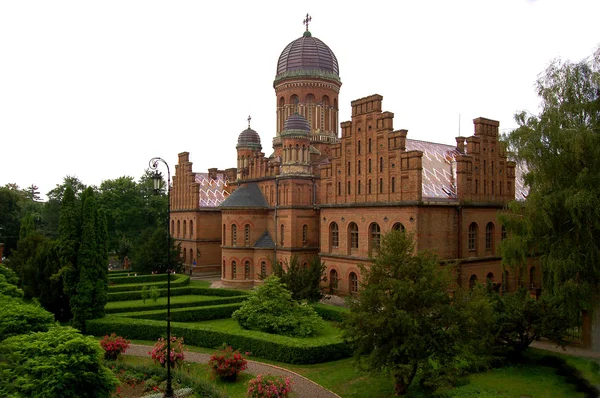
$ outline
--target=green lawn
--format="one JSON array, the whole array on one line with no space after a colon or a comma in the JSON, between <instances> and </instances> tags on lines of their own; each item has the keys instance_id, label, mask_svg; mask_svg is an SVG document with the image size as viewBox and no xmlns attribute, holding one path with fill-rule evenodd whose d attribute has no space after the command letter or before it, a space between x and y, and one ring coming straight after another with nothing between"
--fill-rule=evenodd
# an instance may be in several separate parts
<instances>
[{"instance_id":1,"label":"green lawn","mask_svg":"<svg viewBox=\"0 0 600 398\"><path fill-rule=\"evenodd\" d=\"M187 285L190 286L204 288L210 288L212 282L208 281L198 280L190 280L190 283Z\"/></svg>"}]
</instances>

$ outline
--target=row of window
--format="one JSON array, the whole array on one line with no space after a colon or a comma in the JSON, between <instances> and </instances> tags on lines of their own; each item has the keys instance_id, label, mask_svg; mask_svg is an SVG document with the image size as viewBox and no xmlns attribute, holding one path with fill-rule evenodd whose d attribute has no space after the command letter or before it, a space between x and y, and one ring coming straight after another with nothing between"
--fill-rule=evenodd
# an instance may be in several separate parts
<instances>
[{"instance_id":1,"label":"row of window","mask_svg":"<svg viewBox=\"0 0 600 398\"><path fill-rule=\"evenodd\" d=\"M189 262L189 263L193 263L194 259L194 256L193 249L190 248L189 251L189 258L188 257L188 250L187 250L184 248L182 248L180 253L184 263L187 264L189 259Z\"/></svg>"},{"instance_id":2,"label":"row of window","mask_svg":"<svg viewBox=\"0 0 600 398\"><path fill-rule=\"evenodd\" d=\"M477 222L473 222L469 225L468 232L468 250L477 252L478 246L478 234L479 228ZM495 226L493 222L488 222L485 229L485 250L493 252L494 250L494 236ZM502 224L501 239L504 240L507 235L506 227Z\"/></svg>"},{"instance_id":3,"label":"row of window","mask_svg":"<svg viewBox=\"0 0 600 398\"><path fill-rule=\"evenodd\" d=\"M529 270L529 277L527 286L530 288L538 288L538 283L536 275L536 269L533 265ZM508 270L504 270L502 277L501 287L503 292L508 291L512 288L510 282L510 275ZM478 281L477 275L473 274L469 280L469 288L472 289ZM494 275L491 271L486 275L486 279L493 283L494 283Z\"/></svg>"},{"instance_id":4,"label":"row of window","mask_svg":"<svg viewBox=\"0 0 600 398\"><path fill-rule=\"evenodd\" d=\"M384 166L384 162L383 157L379 157L379 172L383 172ZM367 164L367 173L372 173L372 159L369 158ZM362 170L362 166L361 160L358 160L357 167L357 175L361 175ZM347 175L351 177L351 163L349 160L347 163Z\"/></svg>"},{"instance_id":5,"label":"row of window","mask_svg":"<svg viewBox=\"0 0 600 398\"><path fill-rule=\"evenodd\" d=\"M244 274L244 278L243 279L247 280L255 278L251 278L251 262L247 260L244 262L244 266L243 270ZM234 259L231 262L231 279L238 279L237 267L237 263ZM260 276L264 278L267 274L267 266L265 261L261 261L260 268ZM223 259L222 277L226 279L226 261Z\"/></svg>"},{"instance_id":6,"label":"row of window","mask_svg":"<svg viewBox=\"0 0 600 398\"><path fill-rule=\"evenodd\" d=\"M371 153L372 151L372 140L370 137L368 140L367 149L368 153ZM360 155L361 153L361 142L359 139L357 142L357 154ZM384 158L380 158L381 163L382 161L382 159ZM360 132L360 128L359 127L358 132ZM369 130L371 127L372 126L369 126ZM381 170L383 167L384 166L381 166Z\"/></svg>"},{"instance_id":7,"label":"row of window","mask_svg":"<svg viewBox=\"0 0 600 398\"><path fill-rule=\"evenodd\" d=\"M346 236L347 240L347 247L349 251L352 249L358 249L359 245L359 232L358 225L354 222L350 222L347 228L347 232ZM379 247L381 239L381 228L376 222L370 224L368 231L369 231L369 251ZM330 251L335 248L338 248L340 243L340 229L336 221L329 224L329 237ZM403 224L398 222L392 225L392 230L396 230L405 231Z\"/></svg>"},{"instance_id":8,"label":"row of window","mask_svg":"<svg viewBox=\"0 0 600 398\"><path fill-rule=\"evenodd\" d=\"M189 220L189 231L188 229L188 225L186 221L187 220L183 220L183 236L181 233L181 221L177 219L176 226L175 230L175 220L171 220L171 235L174 236L184 238L188 237L193 239L194 231L194 225L193 220Z\"/></svg>"},{"instance_id":9,"label":"row of window","mask_svg":"<svg viewBox=\"0 0 600 398\"><path fill-rule=\"evenodd\" d=\"M369 194L373 194L372 184L372 180L368 178L366 185L366 191L365 193ZM384 193L384 179L380 177L378 187L378 193ZM391 177L390 184L390 192L395 193L396 184L395 183L395 177ZM358 195L362 194L362 185L361 180L357 180L356 191ZM342 195L342 183L338 180L337 192L338 196ZM351 182L347 180L347 185L346 194L351 196Z\"/></svg>"},{"instance_id":10,"label":"row of window","mask_svg":"<svg viewBox=\"0 0 600 398\"><path fill-rule=\"evenodd\" d=\"M483 194L488 194L488 182L487 180L483 180ZM498 194L501 195L503 194L503 182L499 181L497 185L498 185ZM496 193L495 189L496 185L494 181L492 180L490 186L491 190L490 194L494 195ZM507 180L506 185L506 192L509 196L511 193L511 182ZM475 178L475 194L479 194L479 180Z\"/></svg>"},{"instance_id":11,"label":"row of window","mask_svg":"<svg viewBox=\"0 0 600 398\"><path fill-rule=\"evenodd\" d=\"M237 246L237 224L231 224L230 245L233 246ZM250 225L246 224L244 227L244 237L243 246L250 246ZM308 246L308 225L302 225L302 246ZM281 224L279 238L280 246L284 246L285 238L285 228L284 224ZM227 231L226 224L223 224L223 235L222 242L227 242L226 235Z\"/></svg>"},{"instance_id":12,"label":"row of window","mask_svg":"<svg viewBox=\"0 0 600 398\"><path fill-rule=\"evenodd\" d=\"M341 280L338 275L337 271L333 268L329 273L329 285L330 293L335 293L339 289ZM350 272L348 280L348 291L353 294L358 292L358 275L354 272Z\"/></svg>"}]
</instances>

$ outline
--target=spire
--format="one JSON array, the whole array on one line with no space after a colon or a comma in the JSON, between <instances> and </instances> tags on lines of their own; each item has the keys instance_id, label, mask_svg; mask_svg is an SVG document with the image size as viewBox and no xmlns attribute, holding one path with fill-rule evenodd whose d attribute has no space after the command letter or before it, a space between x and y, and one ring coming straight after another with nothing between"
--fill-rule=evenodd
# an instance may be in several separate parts
<instances>
[{"instance_id":1,"label":"spire","mask_svg":"<svg viewBox=\"0 0 600 398\"><path fill-rule=\"evenodd\" d=\"M250 129L251 116L249 114L247 121L248 119L248 129Z\"/></svg>"}]
</instances>

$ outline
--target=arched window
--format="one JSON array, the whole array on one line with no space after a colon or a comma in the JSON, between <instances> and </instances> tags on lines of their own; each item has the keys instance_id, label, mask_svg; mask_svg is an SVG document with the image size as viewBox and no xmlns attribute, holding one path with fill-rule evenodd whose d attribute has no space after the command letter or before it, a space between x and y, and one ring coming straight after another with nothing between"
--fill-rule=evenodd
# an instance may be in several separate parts
<instances>
[{"instance_id":1,"label":"arched window","mask_svg":"<svg viewBox=\"0 0 600 398\"><path fill-rule=\"evenodd\" d=\"M171 220L171 232L170 230L171 235L174 235L175 231L175 225L174 220Z\"/></svg>"},{"instance_id":2,"label":"arched window","mask_svg":"<svg viewBox=\"0 0 600 398\"><path fill-rule=\"evenodd\" d=\"M383 193L383 180L381 177L379 180L379 193Z\"/></svg>"},{"instance_id":3,"label":"arched window","mask_svg":"<svg viewBox=\"0 0 600 398\"><path fill-rule=\"evenodd\" d=\"M391 180L391 192L394 193L395 191L395 177L392 177Z\"/></svg>"},{"instance_id":4,"label":"arched window","mask_svg":"<svg viewBox=\"0 0 600 398\"><path fill-rule=\"evenodd\" d=\"M280 246L284 246L284 226L282 223L280 226Z\"/></svg>"},{"instance_id":5,"label":"arched window","mask_svg":"<svg viewBox=\"0 0 600 398\"><path fill-rule=\"evenodd\" d=\"M362 161L358 160L358 164L357 173L359 176L361 173L361 162Z\"/></svg>"},{"instance_id":6,"label":"arched window","mask_svg":"<svg viewBox=\"0 0 600 398\"><path fill-rule=\"evenodd\" d=\"M494 281L494 275L491 271L489 274L488 272L486 279L493 283Z\"/></svg>"},{"instance_id":7,"label":"arched window","mask_svg":"<svg viewBox=\"0 0 600 398\"><path fill-rule=\"evenodd\" d=\"M535 267L533 266L532 266L529 271L529 284L530 288L534 288L538 286L536 286Z\"/></svg>"},{"instance_id":8,"label":"arched window","mask_svg":"<svg viewBox=\"0 0 600 398\"><path fill-rule=\"evenodd\" d=\"M403 224L398 222L399 223L395 223L392 227L392 230L396 230L398 231L405 232L405 228Z\"/></svg>"},{"instance_id":9,"label":"arched window","mask_svg":"<svg viewBox=\"0 0 600 398\"><path fill-rule=\"evenodd\" d=\"M330 293L334 293L337 290L338 286L338 280L339 282L337 271L334 269L333 268L330 272L329 276L330 288Z\"/></svg>"},{"instance_id":10,"label":"arched window","mask_svg":"<svg viewBox=\"0 0 600 398\"><path fill-rule=\"evenodd\" d=\"M369 251L374 250L372 249L377 249L380 247L381 237L381 233L380 226L376 223L372 223L370 226L369 230L370 238L370 244Z\"/></svg>"},{"instance_id":11,"label":"arched window","mask_svg":"<svg viewBox=\"0 0 600 398\"><path fill-rule=\"evenodd\" d=\"M307 225L303 225L302 230L302 244L304 247L307 246L308 240L308 227Z\"/></svg>"},{"instance_id":12,"label":"arched window","mask_svg":"<svg viewBox=\"0 0 600 398\"><path fill-rule=\"evenodd\" d=\"M265 261L261 261L261 277L266 277L266 263Z\"/></svg>"},{"instance_id":13,"label":"arched window","mask_svg":"<svg viewBox=\"0 0 600 398\"><path fill-rule=\"evenodd\" d=\"M494 225L491 221L486 225L485 242L486 251L492 251L493 249L493 241L494 229Z\"/></svg>"},{"instance_id":14,"label":"arched window","mask_svg":"<svg viewBox=\"0 0 600 398\"><path fill-rule=\"evenodd\" d=\"M382 172L383 172L383 165L384 165L383 161L383 157L380 157L379 162L380 163L379 166L379 171Z\"/></svg>"},{"instance_id":15,"label":"arched window","mask_svg":"<svg viewBox=\"0 0 600 398\"><path fill-rule=\"evenodd\" d=\"M357 183L357 194L361 194L361 180L358 180Z\"/></svg>"},{"instance_id":16,"label":"arched window","mask_svg":"<svg viewBox=\"0 0 600 398\"><path fill-rule=\"evenodd\" d=\"M351 272L349 276L349 289L350 293L354 293L353 294L358 292L358 278L356 274L357 273Z\"/></svg>"},{"instance_id":17,"label":"arched window","mask_svg":"<svg viewBox=\"0 0 600 398\"><path fill-rule=\"evenodd\" d=\"M338 182L338 196L341 196L341 182Z\"/></svg>"},{"instance_id":18,"label":"arched window","mask_svg":"<svg viewBox=\"0 0 600 398\"><path fill-rule=\"evenodd\" d=\"M192 263L192 265L194 260L193 255L193 249L190 248L189 250L190 254L190 263Z\"/></svg>"},{"instance_id":19,"label":"arched window","mask_svg":"<svg viewBox=\"0 0 600 398\"><path fill-rule=\"evenodd\" d=\"M180 235L180 220L177 220L177 237L181 236Z\"/></svg>"},{"instance_id":20,"label":"arched window","mask_svg":"<svg viewBox=\"0 0 600 398\"><path fill-rule=\"evenodd\" d=\"M232 279L236 279L236 261L232 261L231 264L231 271Z\"/></svg>"},{"instance_id":21,"label":"arched window","mask_svg":"<svg viewBox=\"0 0 600 398\"><path fill-rule=\"evenodd\" d=\"M469 225L468 234L468 250L471 251L476 251L477 241L478 228L477 224L473 222Z\"/></svg>"},{"instance_id":22,"label":"arched window","mask_svg":"<svg viewBox=\"0 0 600 398\"><path fill-rule=\"evenodd\" d=\"M372 192L371 178L370 180L369 178L367 186L368 190L368 194L371 194Z\"/></svg>"},{"instance_id":23,"label":"arched window","mask_svg":"<svg viewBox=\"0 0 600 398\"><path fill-rule=\"evenodd\" d=\"M330 237L331 247L334 248L338 248L339 246L339 228L337 223L333 221L330 225Z\"/></svg>"},{"instance_id":24,"label":"arched window","mask_svg":"<svg viewBox=\"0 0 600 398\"><path fill-rule=\"evenodd\" d=\"M351 183L349 180L347 183L347 194L350 195L351 193Z\"/></svg>"},{"instance_id":25,"label":"arched window","mask_svg":"<svg viewBox=\"0 0 600 398\"><path fill-rule=\"evenodd\" d=\"M477 281L477 276L473 274L470 278L469 281L469 288L472 289L476 285Z\"/></svg>"},{"instance_id":26,"label":"arched window","mask_svg":"<svg viewBox=\"0 0 600 398\"><path fill-rule=\"evenodd\" d=\"M372 171L372 160L370 159L368 159L368 173L371 173Z\"/></svg>"},{"instance_id":27,"label":"arched window","mask_svg":"<svg viewBox=\"0 0 600 398\"><path fill-rule=\"evenodd\" d=\"M356 223L353 222L349 224L348 229L349 243L348 247L352 249L356 249L358 248L359 236L358 227Z\"/></svg>"},{"instance_id":28,"label":"arched window","mask_svg":"<svg viewBox=\"0 0 600 398\"><path fill-rule=\"evenodd\" d=\"M237 225L233 224L232 224L231 228L232 232L231 237L231 244L232 246L236 246L237 244Z\"/></svg>"},{"instance_id":29,"label":"arched window","mask_svg":"<svg viewBox=\"0 0 600 398\"><path fill-rule=\"evenodd\" d=\"M351 163L349 162L347 162L347 175L350 176L351 174Z\"/></svg>"},{"instance_id":30,"label":"arched window","mask_svg":"<svg viewBox=\"0 0 600 398\"><path fill-rule=\"evenodd\" d=\"M372 142L370 137L368 140L368 152L371 153L372 149L372 144L371 146Z\"/></svg>"},{"instance_id":31,"label":"arched window","mask_svg":"<svg viewBox=\"0 0 600 398\"><path fill-rule=\"evenodd\" d=\"M194 238L194 231L193 224L193 220L190 220L189 229L190 227L189 232L189 234L190 238Z\"/></svg>"},{"instance_id":32,"label":"arched window","mask_svg":"<svg viewBox=\"0 0 600 398\"><path fill-rule=\"evenodd\" d=\"M244 228L244 246L249 246L250 240L250 225L248 224L246 224Z\"/></svg>"},{"instance_id":33,"label":"arched window","mask_svg":"<svg viewBox=\"0 0 600 398\"><path fill-rule=\"evenodd\" d=\"M306 270L308 269L308 262L303 262L302 267L305 271Z\"/></svg>"},{"instance_id":34,"label":"arched window","mask_svg":"<svg viewBox=\"0 0 600 398\"><path fill-rule=\"evenodd\" d=\"M251 262L247 261L245 263L245 271L244 275L245 279L250 279L250 263Z\"/></svg>"},{"instance_id":35,"label":"arched window","mask_svg":"<svg viewBox=\"0 0 600 398\"><path fill-rule=\"evenodd\" d=\"M183 236L185 239L187 232L187 223L185 219L183 222Z\"/></svg>"},{"instance_id":36,"label":"arched window","mask_svg":"<svg viewBox=\"0 0 600 398\"><path fill-rule=\"evenodd\" d=\"M361 153L361 142L362 141L358 140L357 145L357 152L359 156Z\"/></svg>"}]
</instances>

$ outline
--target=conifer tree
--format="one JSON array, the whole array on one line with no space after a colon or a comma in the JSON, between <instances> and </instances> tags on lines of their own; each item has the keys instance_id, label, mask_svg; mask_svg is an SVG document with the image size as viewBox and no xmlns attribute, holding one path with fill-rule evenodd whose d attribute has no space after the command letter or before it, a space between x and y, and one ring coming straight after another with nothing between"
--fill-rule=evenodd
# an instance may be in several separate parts
<instances>
[{"instance_id":1,"label":"conifer tree","mask_svg":"<svg viewBox=\"0 0 600 398\"><path fill-rule=\"evenodd\" d=\"M96 318L104 316L104 308L107 301L108 279L108 245L107 222L105 214L102 210L98 210L96 216L96 239L97 255L96 270L97 274L93 305L93 318Z\"/></svg>"},{"instance_id":2,"label":"conifer tree","mask_svg":"<svg viewBox=\"0 0 600 398\"><path fill-rule=\"evenodd\" d=\"M79 235L78 231L79 227L79 212L77 211L74 192L70 185L67 185L63 195L58 229L59 233L59 258L61 267L61 271L57 275L53 276L54 279L63 278L64 290L69 297L73 297L76 293L79 271L77 265L77 254L79 243Z\"/></svg>"},{"instance_id":3,"label":"conifer tree","mask_svg":"<svg viewBox=\"0 0 600 398\"><path fill-rule=\"evenodd\" d=\"M81 239L79 249L77 255L77 265L79 269L79 276L76 287L76 294L71 297L71 305L74 318L73 317L73 326L83 331L85 327L85 321L93 318L94 312L94 302L98 277L98 253L96 231L96 220L97 212L96 205L92 189L89 188L84 192L81 234Z\"/></svg>"}]
</instances>

